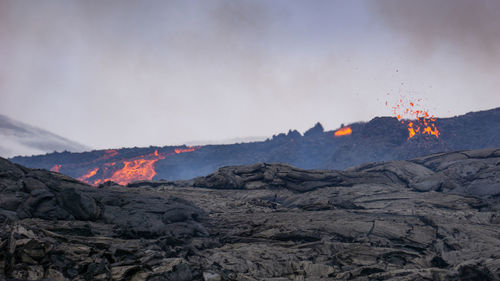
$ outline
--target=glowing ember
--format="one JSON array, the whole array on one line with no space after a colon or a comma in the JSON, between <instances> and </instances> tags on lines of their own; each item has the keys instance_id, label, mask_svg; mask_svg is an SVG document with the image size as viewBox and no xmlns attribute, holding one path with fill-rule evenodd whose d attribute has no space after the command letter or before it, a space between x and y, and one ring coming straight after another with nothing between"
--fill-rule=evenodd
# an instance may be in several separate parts
<instances>
[{"instance_id":1,"label":"glowing ember","mask_svg":"<svg viewBox=\"0 0 500 281\"><path fill-rule=\"evenodd\" d=\"M188 152L192 152L196 150L195 149L194 147L189 147L184 149L178 148L174 149L174 152L177 154Z\"/></svg>"},{"instance_id":2,"label":"glowing ember","mask_svg":"<svg viewBox=\"0 0 500 281\"><path fill-rule=\"evenodd\" d=\"M63 165L57 165L57 164L53 166L50 170L51 171L56 172L60 172L60 170L62 166Z\"/></svg>"},{"instance_id":3,"label":"glowing ember","mask_svg":"<svg viewBox=\"0 0 500 281\"><path fill-rule=\"evenodd\" d=\"M409 134L409 138L413 138L411 137L415 136L416 133L413 127L413 122L409 122L408 127ZM419 129L421 128L417 128L417 132Z\"/></svg>"},{"instance_id":4,"label":"glowing ember","mask_svg":"<svg viewBox=\"0 0 500 281\"><path fill-rule=\"evenodd\" d=\"M403 98L399 98L399 103L392 107L394 116L403 124L407 124L409 134L408 139L410 139L417 135L425 135L434 136L437 138L439 137L440 133L434 122L437 120L433 115L430 115L427 110L419 109L420 105L416 102L403 100ZM421 98L416 101L420 102Z\"/></svg>"},{"instance_id":5,"label":"glowing ember","mask_svg":"<svg viewBox=\"0 0 500 281\"><path fill-rule=\"evenodd\" d=\"M341 136L349 135L353 132L352 131L351 127L345 127L340 129L336 131L335 132L334 134L336 137Z\"/></svg>"}]
</instances>

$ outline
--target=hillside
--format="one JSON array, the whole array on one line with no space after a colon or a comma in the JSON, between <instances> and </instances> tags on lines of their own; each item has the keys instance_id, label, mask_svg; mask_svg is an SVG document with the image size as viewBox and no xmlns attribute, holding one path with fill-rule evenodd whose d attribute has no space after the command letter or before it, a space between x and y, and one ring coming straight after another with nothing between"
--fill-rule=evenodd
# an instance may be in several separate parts
<instances>
[{"instance_id":1,"label":"hillside","mask_svg":"<svg viewBox=\"0 0 500 281\"><path fill-rule=\"evenodd\" d=\"M89 148L80 144L44 130L18 121L16 121L3 115L0 115L0 156L5 157L11 157L19 155L34 155L57 151L62 152L62 151L79 152L87 150Z\"/></svg>"},{"instance_id":2,"label":"hillside","mask_svg":"<svg viewBox=\"0 0 500 281\"><path fill-rule=\"evenodd\" d=\"M470 113L452 118L438 118L433 122L439 130L439 136L421 134L410 138L408 125L395 118L387 117L378 117L366 122L354 123L335 131L324 131L320 123L303 134L293 130L274 136L266 141L225 145L208 145L192 147L180 146L111 149L79 153L62 152L30 157L13 157L11 161L33 168L51 169L79 179L91 184L99 184L109 180L124 184L137 180L164 179L170 180L187 179L208 174L223 166L252 164L257 162L276 163L285 163L305 169L341 169L367 162L410 159L431 153L458 150L500 147L500 108L490 110ZM349 129L347 134L335 136L335 132Z\"/></svg>"}]
</instances>

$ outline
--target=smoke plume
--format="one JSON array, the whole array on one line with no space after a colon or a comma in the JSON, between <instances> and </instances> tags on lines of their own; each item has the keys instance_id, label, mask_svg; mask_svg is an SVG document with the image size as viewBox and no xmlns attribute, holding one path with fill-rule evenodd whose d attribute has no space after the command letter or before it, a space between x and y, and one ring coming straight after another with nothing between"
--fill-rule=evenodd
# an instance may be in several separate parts
<instances>
[{"instance_id":1,"label":"smoke plume","mask_svg":"<svg viewBox=\"0 0 500 281\"><path fill-rule=\"evenodd\" d=\"M416 1L406 0L381 0L372 2L376 10L390 27L406 38L411 45L421 54L426 55L432 54L437 49L451 47L466 59L472 59L482 64L488 64L495 67L500 59L500 0L420 0Z\"/></svg>"}]
</instances>

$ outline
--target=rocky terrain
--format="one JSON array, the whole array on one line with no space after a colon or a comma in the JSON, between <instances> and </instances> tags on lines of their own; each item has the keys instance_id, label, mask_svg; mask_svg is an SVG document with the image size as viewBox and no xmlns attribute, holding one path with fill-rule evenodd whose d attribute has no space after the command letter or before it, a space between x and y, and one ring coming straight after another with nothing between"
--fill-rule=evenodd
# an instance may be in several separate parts
<instances>
[{"instance_id":1,"label":"rocky terrain","mask_svg":"<svg viewBox=\"0 0 500 281\"><path fill-rule=\"evenodd\" d=\"M26 168L0 159L0 279L25 280L274 280L500 280L500 149L478 150L440 153L404 161L369 163L341 171L329 170L305 170L282 164L259 164L224 167L207 176L184 181L144 181L132 183L125 187L107 183L96 189L57 173Z\"/></svg>"},{"instance_id":2,"label":"rocky terrain","mask_svg":"<svg viewBox=\"0 0 500 281\"><path fill-rule=\"evenodd\" d=\"M248 165L259 162L276 163L285 163L305 169L343 169L367 162L411 159L437 152L500 147L500 107L485 111L473 112L460 116L448 118L438 118L434 122L440 133L438 138L428 135L409 138L408 126L391 117L377 117L367 122L360 122L348 125L352 131L351 135L335 136L335 131L326 131L319 123L302 134L295 130L275 135L265 141L227 145L207 145L195 147L175 146L132 148L92 151L81 153L62 152L30 157L17 157L10 159L14 162L32 168L56 169L62 173L78 179L94 170L96 172L84 179L89 183L111 179L117 182L125 169L132 166L126 162L142 159L154 161L154 173L149 173L152 178L141 178L158 180L162 179L171 180L188 179L206 175L223 166ZM159 156L155 158L155 151Z\"/></svg>"},{"instance_id":3,"label":"rocky terrain","mask_svg":"<svg viewBox=\"0 0 500 281\"><path fill-rule=\"evenodd\" d=\"M186 243L195 237L208 237L208 232L199 222L205 214L203 210L183 199L166 194L139 189L129 189L110 187L99 189L94 188L63 175L42 170L33 170L12 164L6 160L0 158L0 279L7 277L22 280L125 280L132 276L138 280L190 280L193 276L188 265L181 257L186 256L194 245Z\"/></svg>"}]
</instances>

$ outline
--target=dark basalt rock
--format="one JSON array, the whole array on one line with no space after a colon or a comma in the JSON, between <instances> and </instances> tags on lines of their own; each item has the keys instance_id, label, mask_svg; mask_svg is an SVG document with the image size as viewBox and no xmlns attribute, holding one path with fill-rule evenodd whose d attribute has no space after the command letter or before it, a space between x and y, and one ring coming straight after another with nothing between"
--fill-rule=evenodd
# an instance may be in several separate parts
<instances>
[{"instance_id":1,"label":"dark basalt rock","mask_svg":"<svg viewBox=\"0 0 500 281\"><path fill-rule=\"evenodd\" d=\"M94 198L82 193L78 192L73 188L69 188L67 189L62 189L58 196L57 200L59 204L63 209L68 211L75 219L80 220L87 220L94 221L100 218L103 211Z\"/></svg>"},{"instance_id":2,"label":"dark basalt rock","mask_svg":"<svg viewBox=\"0 0 500 281\"><path fill-rule=\"evenodd\" d=\"M0 279L7 278L22 280L118 280L134 278L141 276L166 276L163 280L190 280L185 276L192 276L190 269L181 258L188 249L179 248L193 238L207 236L207 231L200 223L205 215L202 210L186 200L147 190L125 190L122 186L105 185L100 188L94 188L62 175L46 171L27 169L0 158L0 212ZM158 240L171 241L158 246Z\"/></svg>"},{"instance_id":3,"label":"dark basalt rock","mask_svg":"<svg viewBox=\"0 0 500 281\"><path fill-rule=\"evenodd\" d=\"M328 186L350 186L362 184L391 184L402 185L417 191L440 191L471 195L485 198L500 195L500 149L485 149L485 150L443 153L407 161L397 161L365 164L347 169L343 171L323 170L305 170L282 164L271 164L261 163L248 166L233 166L220 168L214 173L205 177L199 177L194 180L193 186L220 189L286 189L299 192L306 192Z\"/></svg>"},{"instance_id":4,"label":"dark basalt rock","mask_svg":"<svg viewBox=\"0 0 500 281\"><path fill-rule=\"evenodd\" d=\"M189 197L210 214L206 227L213 236L220 237L222 244L199 252L196 259L205 271L218 273L222 279L235 280L490 280L500 280L500 249L498 212L500 208L499 193L500 149L441 153L406 161L397 161L365 164L342 171L304 170L281 164L258 164L247 166L224 167L212 174L194 180L195 189L183 187L171 182L158 189L182 197ZM486 178L489 184L483 184Z\"/></svg>"},{"instance_id":5,"label":"dark basalt rock","mask_svg":"<svg viewBox=\"0 0 500 281\"><path fill-rule=\"evenodd\" d=\"M367 122L357 122L348 125L353 130L350 135L335 137L335 131L327 131L318 123L302 135L294 130L278 134L264 141L221 145L204 145L190 152L176 154L175 149L187 149L187 147L169 146L160 147L126 148L116 149L112 155L109 150L98 150L81 153L57 152L44 155L14 157L11 161L28 167L50 169L59 164L61 173L77 178L97 168L99 172L88 180L91 182L108 179L119 169L123 168L123 162L145 157L156 152L168 156L160 158L154 165L156 174L153 179L184 180L206 175L224 166L247 165L260 162L269 163L286 163L302 169L342 169L368 162L406 160L439 152L500 147L500 108L485 111L475 112L450 118L439 118L434 122L439 130L439 137L418 134L409 139L408 124L403 124L395 117L377 117Z\"/></svg>"},{"instance_id":6,"label":"dark basalt rock","mask_svg":"<svg viewBox=\"0 0 500 281\"><path fill-rule=\"evenodd\" d=\"M93 188L60 174L23 168L0 158L0 279L23 280L324 280L500 280L500 149L440 153L405 161L368 163L341 171L327 170L303 170L288 165L259 163L254 165L224 167L207 176L185 181L145 181L133 183L126 187L109 185Z\"/></svg>"},{"instance_id":7,"label":"dark basalt rock","mask_svg":"<svg viewBox=\"0 0 500 281\"><path fill-rule=\"evenodd\" d=\"M259 163L248 166L233 166L220 168L214 173L205 177L196 178L193 183L193 186L220 189L244 189L248 190L259 189L286 189L298 192L305 192L314 190L322 187L335 185L338 186L351 186L355 184L368 183L383 183L387 181L386 176L375 174L353 172L347 173L342 171L324 170L305 170L282 164L273 164Z\"/></svg>"}]
</instances>

